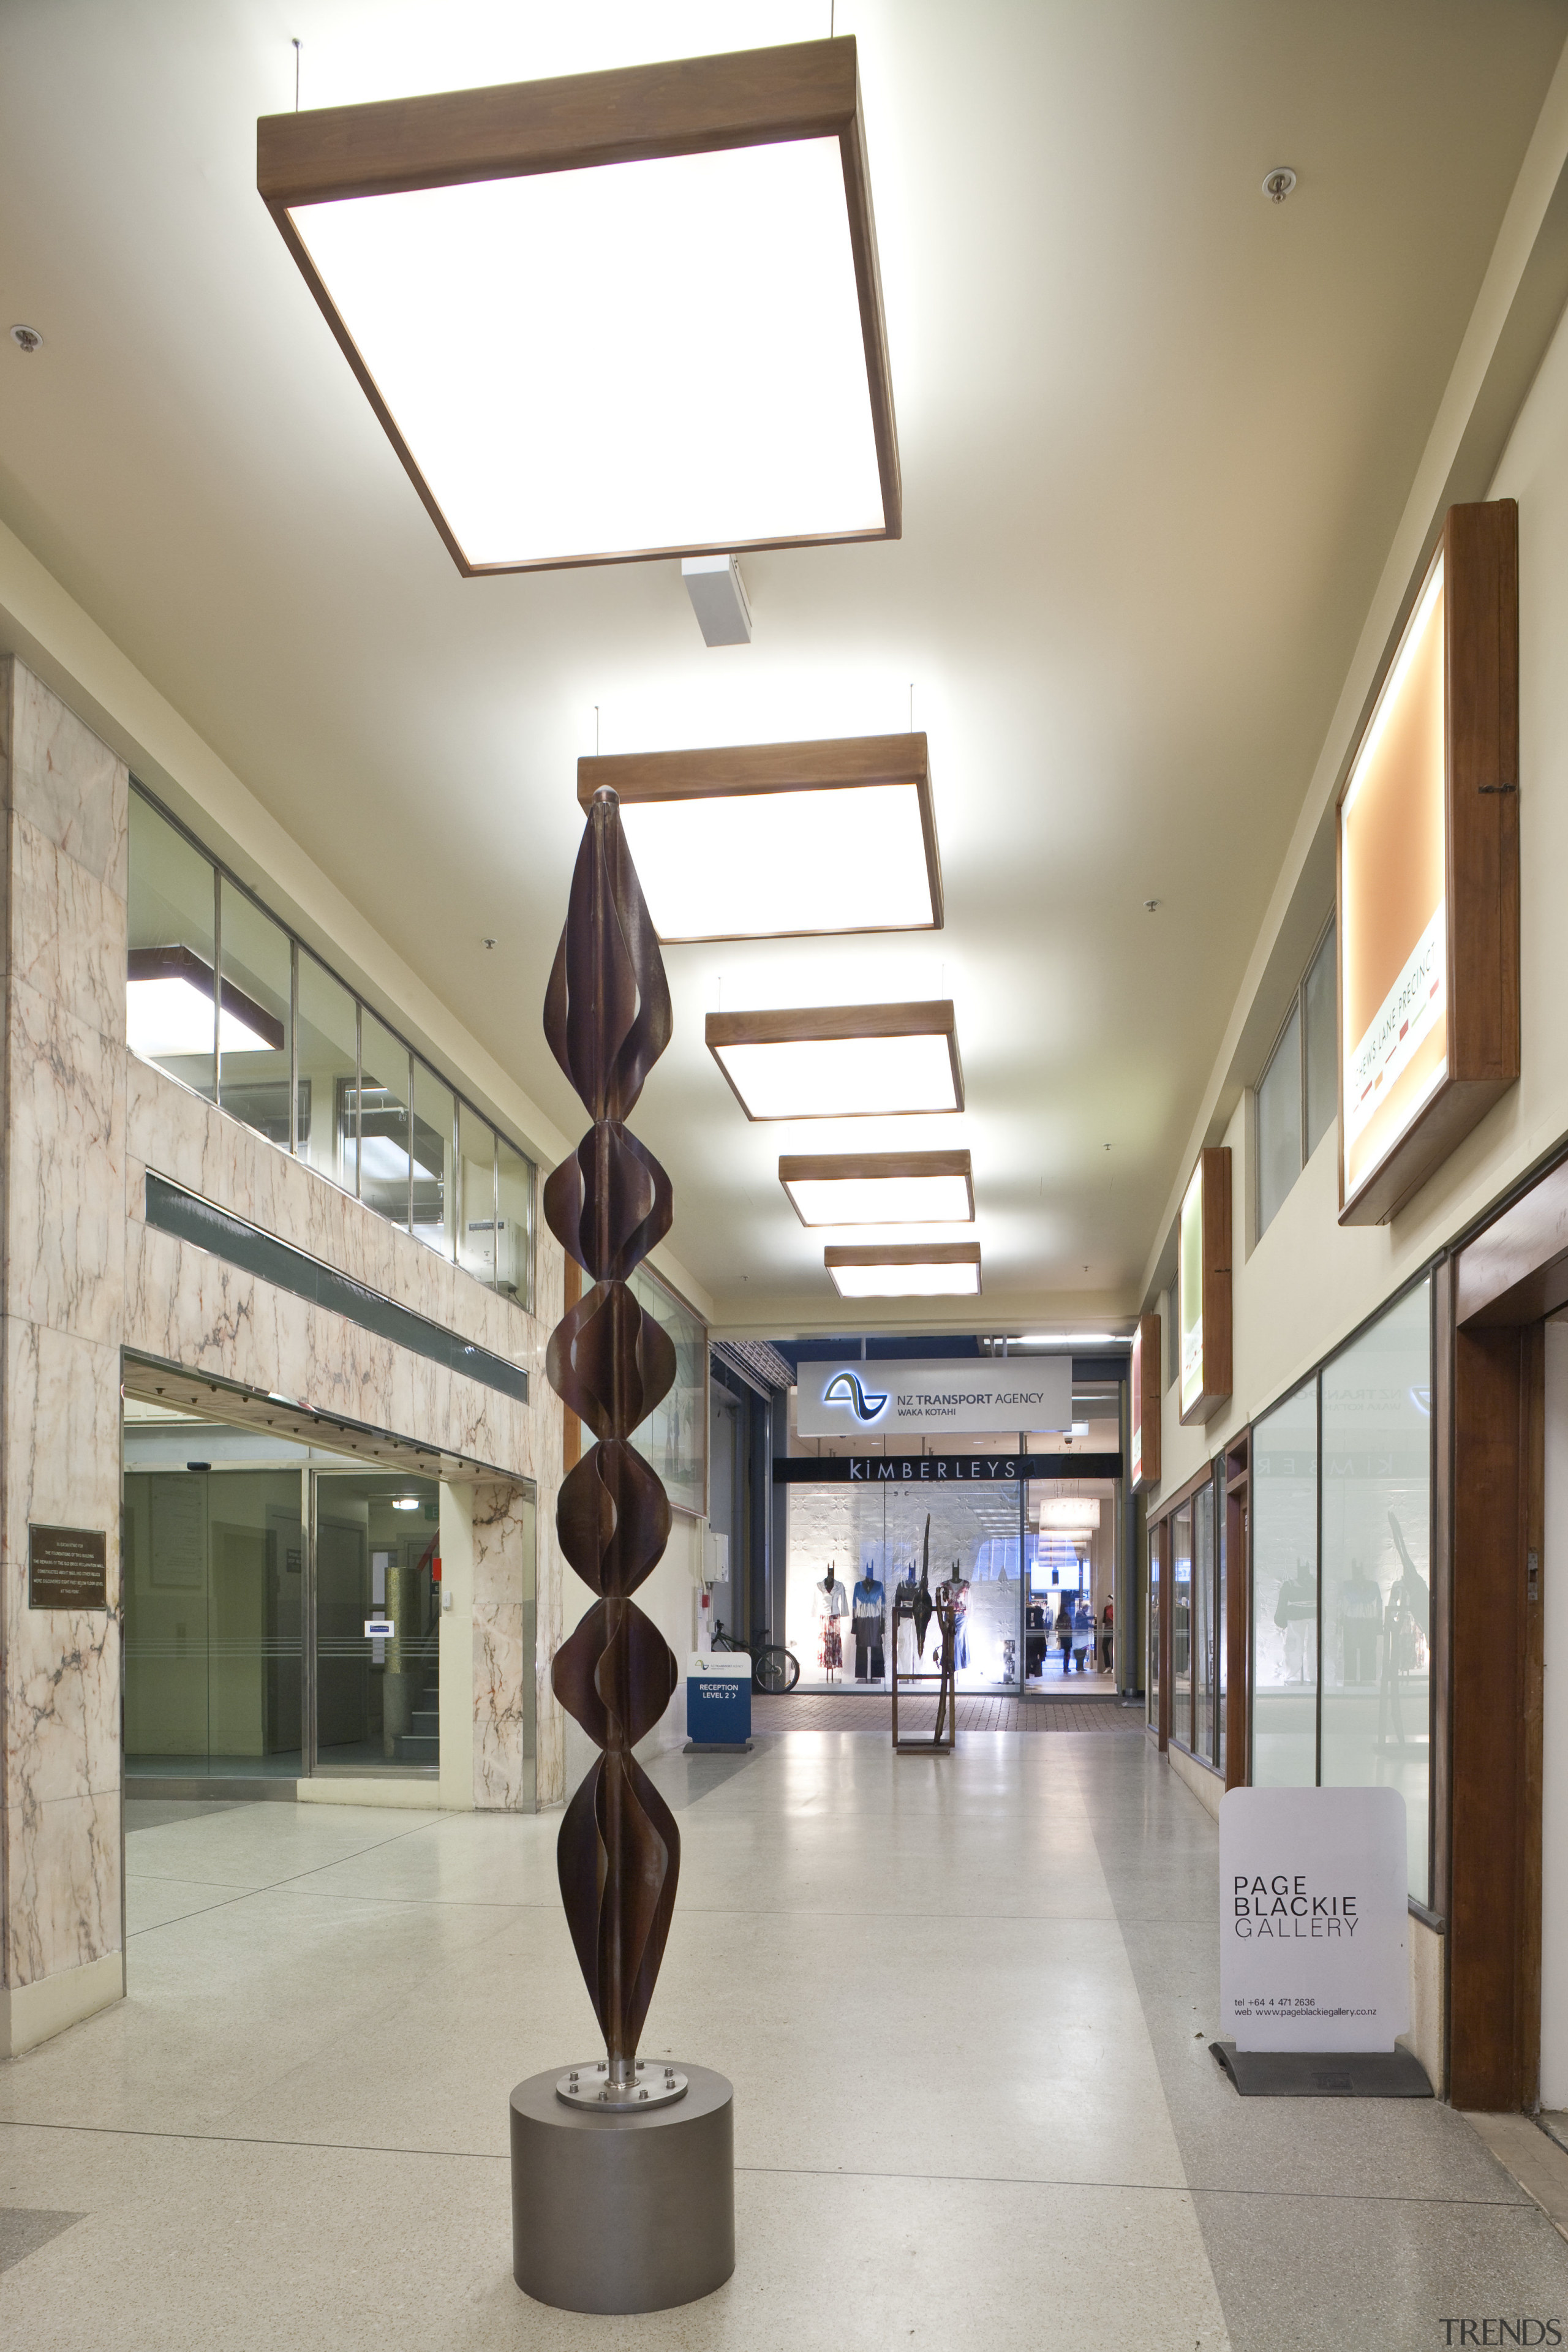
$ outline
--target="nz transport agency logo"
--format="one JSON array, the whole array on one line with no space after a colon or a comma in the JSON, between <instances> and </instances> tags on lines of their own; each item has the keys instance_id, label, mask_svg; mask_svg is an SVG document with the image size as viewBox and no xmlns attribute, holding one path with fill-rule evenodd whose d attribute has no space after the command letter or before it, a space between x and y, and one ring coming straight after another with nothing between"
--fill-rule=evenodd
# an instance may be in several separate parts
<instances>
[{"instance_id":1,"label":"nz transport agency logo","mask_svg":"<svg viewBox=\"0 0 1568 2352\"><path fill-rule=\"evenodd\" d=\"M874 1424L885 1412L889 1402L889 1393L868 1391L856 1373L841 1370L827 1384L823 1392L823 1403L827 1404L845 1404L861 1425Z\"/></svg>"}]
</instances>

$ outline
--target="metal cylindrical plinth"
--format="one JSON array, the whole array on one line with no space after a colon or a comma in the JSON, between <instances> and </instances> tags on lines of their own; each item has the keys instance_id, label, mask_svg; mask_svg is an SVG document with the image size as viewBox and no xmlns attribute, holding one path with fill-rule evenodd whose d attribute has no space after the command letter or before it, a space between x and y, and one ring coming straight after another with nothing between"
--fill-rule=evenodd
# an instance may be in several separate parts
<instances>
[{"instance_id":1,"label":"metal cylindrical plinth","mask_svg":"<svg viewBox=\"0 0 1568 2352\"><path fill-rule=\"evenodd\" d=\"M685 2096L669 2106L604 2115L567 2105L555 2095L560 2067L522 2081L510 2095L510 2126L514 2277L524 2293L554 2307L596 2314L635 2314L675 2306L710 2294L731 2276L734 2263L732 2088L718 2073L681 2062L689 2084Z\"/></svg>"}]
</instances>

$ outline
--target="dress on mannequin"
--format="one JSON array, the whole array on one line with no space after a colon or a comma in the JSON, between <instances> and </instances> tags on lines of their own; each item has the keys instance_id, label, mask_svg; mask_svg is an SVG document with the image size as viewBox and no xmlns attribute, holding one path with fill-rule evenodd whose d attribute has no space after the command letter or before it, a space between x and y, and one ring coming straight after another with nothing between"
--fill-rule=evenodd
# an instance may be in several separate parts
<instances>
[{"instance_id":1,"label":"dress on mannequin","mask_svg":"<svg viewBox=\"0 0 1568 2352\"><path fill-rule=\"evenodd\" d=\"M821 1668L830 1678L842 1671L843 1653L841 1622L849 1613L848 1597L844 1584L837 1578L836 1564L830 1563L823 1580L813 1586L813 1608L820 1627L818 1655Z\"/></svg>"},{"instance_id":2,"label":"dress on mannequin","mask_svg":"<svg viewBox=\"0 0 1568 2352\"><path fill-rule=\"evenodd\" d=\"M884 1640L886 1597L884 1584L874 1576L874 1564L868 1562L853 1591L853 1626L855 1641L855 1679L881 1681L885 1675Z\"/></svg>"}]
</instances>

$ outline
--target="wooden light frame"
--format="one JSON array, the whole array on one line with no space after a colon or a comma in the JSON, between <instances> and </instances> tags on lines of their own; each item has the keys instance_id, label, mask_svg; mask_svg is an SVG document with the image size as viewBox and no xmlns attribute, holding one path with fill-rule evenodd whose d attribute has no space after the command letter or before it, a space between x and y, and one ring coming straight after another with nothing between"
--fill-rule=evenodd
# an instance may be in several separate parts
<instances>
[{"instance_id":1,"label":"wooden light frame","mask_svg":"<svg viewBox=\"0 0 1568 2352\"><path fill-rule=\"evenodd\" d=\"M1345 1124L1345 803L1356 779L1361 750L1384 706L1380 694L1351 763L1336 817L1336 922L1340 1220L1342 1224L1385 1223L1398 1212L1521 1075L1519 799L1518 513L1514 500L1453 506L1445 517L1439 556L1443 572L1443 737L1447 1073L1348 1192Z\"/></svg>"},{"instance_id":2,"label":"wooden light frame","mask_svg":"<svg viewBox=\"0 0 1568 2352\"><path fill-rule=\"evenodd\" d=\"M883 514L882 529L738 541L740 548L836 543L901 536L901 485L855 39L842 37L495 87L263 117L258 122L258 188L358 381L461 573L470 576L732 551L706 541L479 565L468 561L292 223L289 209L306 205L764 145L835 138L839 145Z\"/></svg>"},{"instance_id":3,"label":"wooden light frame","mask_svg":"<svg viewBox=\"0 0 1568 2352\"><path fill-rule=\"evenodd\" d=\"M193 950L180 943L127 950L127 985L164 979L180 979L211 1001L215 992L214 968ZM222 1008L267 1042L263 1048L231 1048L227 1051L284 1050L289 1041L286 1024L226 976L221 982Z\"/></svg>"},{"instance_id":4,"label":"wooden light frame","mask_svg":"<svg viewBox=\"0 0 1568 2352\"><path fill-rule=\"evenodd\" d=\"M778 1164L779 1181L803 1225L808 1227L848 1223L885 1223L899 1225L925 1222L973 1223L974 1206L971 1154L967 1149L942 1152L801 1156L781 1155ZM913 1220L906 1216L869 1219L808 1219L791 1188L798 1181L871 1181L947 1177L962 1178L969 1202L966 1219Z\"/></svg>"},{"instance_id":5,"label":"wooden light frame","mask_svg":"<svg viewBox=\"0 0 1568 2352\"><path fill-rule=\"evenodd\" d=\"M852 790L913 784L919 807L931 910L931 922L908 926L858 926L861 930L943 929L944 907L940 856L931 795L928 737L922 732L647 753L584 756L577 762L577 797L585 812L595 790L608 785L626 807L652 803L772 795L800 791ZM768 936L819 936L814 931Z\"/></svg>"},{"instance_id":6,"label":"wooden light frame","mask_svg":"<svg viewBox=\"0 0 1568 2352\"><path fill-rule=\"evenodd\" d=\"M975 1270L975 1296L981 1292L981 1253L978 1242L951 1244L868 1245L827 1245L824 1251L824 1265L830 1275L837 1267L852 1267L973 1265Z\"/></svg>"},{"instance_id":7,"label":"wooden light frame","mask_svg":"<svg viewBox=\"0 0 1568 2352\"><path fill-rule=\"evenodd\" d=\"M1199 1275L1202 1328L1201 1370L1196 1391L1178 1417L1184 1425L1206 1423L1228 1399L1233 1387L1231 1152L1228 1146L1205 1147L1182 1197L1184 1208L1197 1179L1202 1226ZM1184 1384L1182 1363L1185 1344L1181 1238L1178 1234L1176 1321L1178 1346L1178 1403Z\"/></svg>"},{"instance_id":8,"label":"wooden light frame","mask_svg":"<svg viewBox=\"0 0 1568 2352\"><path fill-rule=\"evenodd\" d=\"M750 1109L724 1063L719 1049L727 1045L833 1042L894 1037L938 1035L946 1039L955 1101L931 1112L875 1112L871 1116L953 1116L964 1108L963 1083L958 1048L954 1003L950 999L910 1003L708 1013L705 1023L705 1041L746 1118L756 1123L777 1123L773 1113L763 1118ZM780 1118L842 1118L849 1113L782 1113Z\"/></svg>"},{"instance_id":9,"label":"wooden light frame","mask_svg":"<svg viewBox=\"0 0 1568 2352\"><path fill-rule=\"evenodd\" d=\"M1158 1313L1141 1316L1133 1334L1130 1368L1130 1419L1129 1423L1131 1489L1134 1494L1159 1485L1162 1475L1162 1326Z\"/></svg>"}]
</instances>

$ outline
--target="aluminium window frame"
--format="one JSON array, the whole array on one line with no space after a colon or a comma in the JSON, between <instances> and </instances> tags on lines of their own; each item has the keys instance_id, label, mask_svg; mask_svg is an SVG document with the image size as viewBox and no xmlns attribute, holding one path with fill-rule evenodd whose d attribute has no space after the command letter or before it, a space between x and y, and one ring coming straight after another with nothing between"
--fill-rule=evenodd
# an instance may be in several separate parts
<instances>
[{"instance_id":1,"label":"aluminium window frame","mask_svg":"<svg viewBox=\"0 0 1568 2352\"><path fill-rule=\"evenodd\" d=\"M226 880L282 933L290 948L289 1066L289 1139L286 1155L299 1160L298 1080L300 951L308 952L355 1005L355 1183L335 1187L347 1197L361 1200L363 1157L363 1017L368 1000L212 849L133 772L129 787L210 866L214 878L214 971L213 1108L221 1111L222 886ZM408 1055L409 1141L408 1218L404 1229L413 1237L413 1071L422 1063L453 1097L450 1182L459 1186L455 1234L461 1230L460 1106L466 1106L492 1136L492 1219L499 1219L499 1141L505 1130L431 1060L418 1052L393 1021L371 1004L368 1010ZM508 1132L504 1139L532 1171L534 1214L531 1225L527 1301L520 1302L530 1316L535 1312L541 1161L535 1153ZM465 1271L455 1237L452 1254L446 1261Z\"/></svg>"},{"instance_id":2,"label":"aluminium window frame","mask_svg":"<svg viewBox=\"0 0 1568 2352\"><path fill-rule=\"evenodd\" d=\"M1281 1051L1293 1015L1298 1021L1297 1039L1300 1165L1280 1202L1279 1208L1305 1170L1310 1156L1308 1113L1307 988L1309 979L1334 929L1337 910L1331 908L1302 968L1294 991L1252 1087L1252 1201L1255 1240L1260 1240L1274 1218L1265 1223L1262 1214L1263 1164L1259 1132L1261 1091Z\"/></svg>"}]
</instances>

